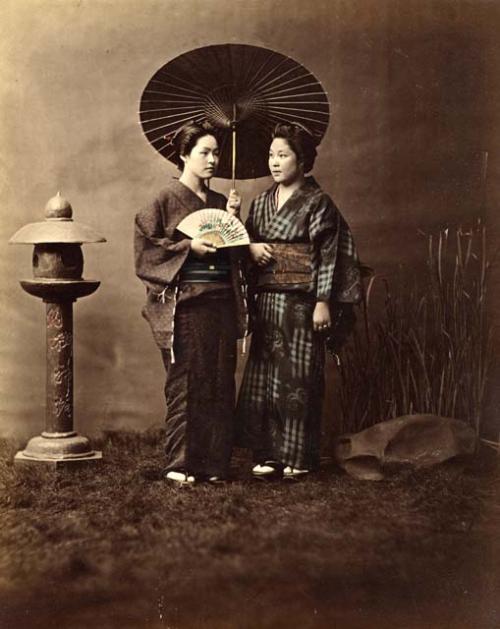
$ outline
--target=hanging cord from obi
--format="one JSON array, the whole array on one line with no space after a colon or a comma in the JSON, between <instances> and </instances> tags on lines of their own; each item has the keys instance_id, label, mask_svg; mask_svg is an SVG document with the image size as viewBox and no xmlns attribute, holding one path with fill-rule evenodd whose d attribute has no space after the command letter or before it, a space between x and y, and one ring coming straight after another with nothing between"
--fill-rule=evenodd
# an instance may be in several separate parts
<instances>
[{"instance_id":1,"label":"hanging cord from obi","mask_svg":"<svg viewBox=\"0 0 500 629\"><path fill-rule=\"evenodd\" d=\"M249 320L249 315L247 297L247 287L241 267L241 265L238 261L238 270L241 290L244 307L245 313L245 328L242 343L242 354L246 354L246 342L248 334Z\"/></svg>"},{"instance_id":2,"label":"hanging cord from obi","mask_svg":"<svg viewBox=\"0 0 500 629\"><path fill-rule=\"evenodd\" d=\"M175 315L177 303L178 285L176 285L174 289L173 307L172 314L172 332L170 352L171 363L175 365L174 341L175 327ZM166 286L160 293L156 293L158 300L159 301L164 304L166 299L165 295L167 291L171 290L169 286Z\"/></svg>"}]
</instances>

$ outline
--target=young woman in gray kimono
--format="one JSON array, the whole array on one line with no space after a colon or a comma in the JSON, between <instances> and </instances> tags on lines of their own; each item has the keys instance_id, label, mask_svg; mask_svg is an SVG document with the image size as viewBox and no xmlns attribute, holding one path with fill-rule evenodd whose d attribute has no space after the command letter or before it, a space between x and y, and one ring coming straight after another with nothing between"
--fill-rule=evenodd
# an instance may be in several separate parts
<instances>
[{"instance_id":1,"label":"young woman in gray kimono","mask_svg":"<svg viewBox=\"0 0 500 629\"><path fill-rule=\"evenodd\" d=\"M237 446L253 449L253 475L262 478L296 478L319 467L321 420L324 384L325 342L342 312L347 311L362 298L358 259L349 228L329 196L323 192L314 179L305 175L312 169L316 155L316 142L306 130L294 125L280 124L274 131L269 154L269 167L275 183L271 188L257 197L251 205L246 225L251 238L250 255L253 265L249 279L253 305L252 342L237 405Z\"/></svg>"},{"instance_id":2,"label":"young woman in gray kimono","mask_svg":"<svg viewBox=\"0 0 500 629\"><path fill-rule=\"evenodd\" d=\"M229 199L207 188L207 181L215 174L219 158L219 149L214 129L206 124L189 123L176 133L173 142L181 175L179 179L173 179L150 205L137 214L135 225L135 257L136 273L146 286L148 300L142 312L150 324L154 338L161 351L166 371L166 478L175 483L190 483L201 480L218 481L226 476L232 451L235 392L236 339L245 333L245 308L238 263L226 249L218 251L207 241L187 238L175 228L190 213L205 208L218 208L237 213L240 203L239 196L232 190Z\"/></svg>"}]
</instances>

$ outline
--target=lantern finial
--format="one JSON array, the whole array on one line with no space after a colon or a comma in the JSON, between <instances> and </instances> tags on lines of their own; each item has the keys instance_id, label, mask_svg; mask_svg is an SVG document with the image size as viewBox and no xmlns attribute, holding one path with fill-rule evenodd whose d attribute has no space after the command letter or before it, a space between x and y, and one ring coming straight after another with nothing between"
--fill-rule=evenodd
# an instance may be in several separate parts
<instances>
[{"instance_id":1,"label":"lantern finial","mask_svg":"<svg viewBox=\"0 0 500 629\"><path fill-rule=\"evenodd\" d=\"M72 208L69 202L65 198L61 196L60 191L58 191L57 194L48 201L45 208L45 218L50 220L51 219L71 219L72 215Z\"/></svg>"}]
</instances>

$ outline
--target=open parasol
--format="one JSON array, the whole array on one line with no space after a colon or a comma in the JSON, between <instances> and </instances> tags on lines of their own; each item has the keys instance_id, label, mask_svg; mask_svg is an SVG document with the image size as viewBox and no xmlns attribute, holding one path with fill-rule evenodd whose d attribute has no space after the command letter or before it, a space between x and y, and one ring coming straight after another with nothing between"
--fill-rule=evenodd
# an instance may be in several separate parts
<instances>
[{"instance_id":1,"label":"open parasol","mask_svg":"<svg viewBox=\"0 0 500 629\"><path fill-rule=\"evenodd\" d=\"M142 95L140 106L140 120L147 139L157 151L171 161L174 154L171 138L179 128L190 121L202 122L207 121L220 130L219 138L221 155L217 176L234 180L255 178L268 175L267 154L272 130L279 121L297 124L311 133L319 143L329 123L329 106L327 97L319 81L303 66L287 56L261 47L239 44L224 44L203 47L184 53L162 66L149 81Z\"/></svg>"}]
</instances>

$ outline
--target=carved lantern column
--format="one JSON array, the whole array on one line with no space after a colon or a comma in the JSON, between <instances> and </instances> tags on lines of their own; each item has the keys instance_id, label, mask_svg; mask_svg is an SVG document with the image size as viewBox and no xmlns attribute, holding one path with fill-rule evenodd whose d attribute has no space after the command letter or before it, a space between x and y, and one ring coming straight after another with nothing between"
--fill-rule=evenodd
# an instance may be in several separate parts
<instances>
[{"instance_id":1,"label":"carved lantern column","mask_svg":"<svg viewBox=\"0 0 500 629\"><path fill-rule=\"evenodd\" d=\"M46 344L47 356L45 430L38 436L31 439L24 450L16 453L15 462L42 462L57 466L69 463L100 460L103 453L92 450L89 440L75 431L73 421L73 302L94 292L101 282L82 279L83 263L81 243L105 242L104 238L88 227L72 220L72 205L58 194L47 202L44 221L29 224L23 227L10 239L11 243L34 244L33 261L33 279L21 280L21 286L28 293L43 300L46 304Z\"/></svg>"}]
</instances>

